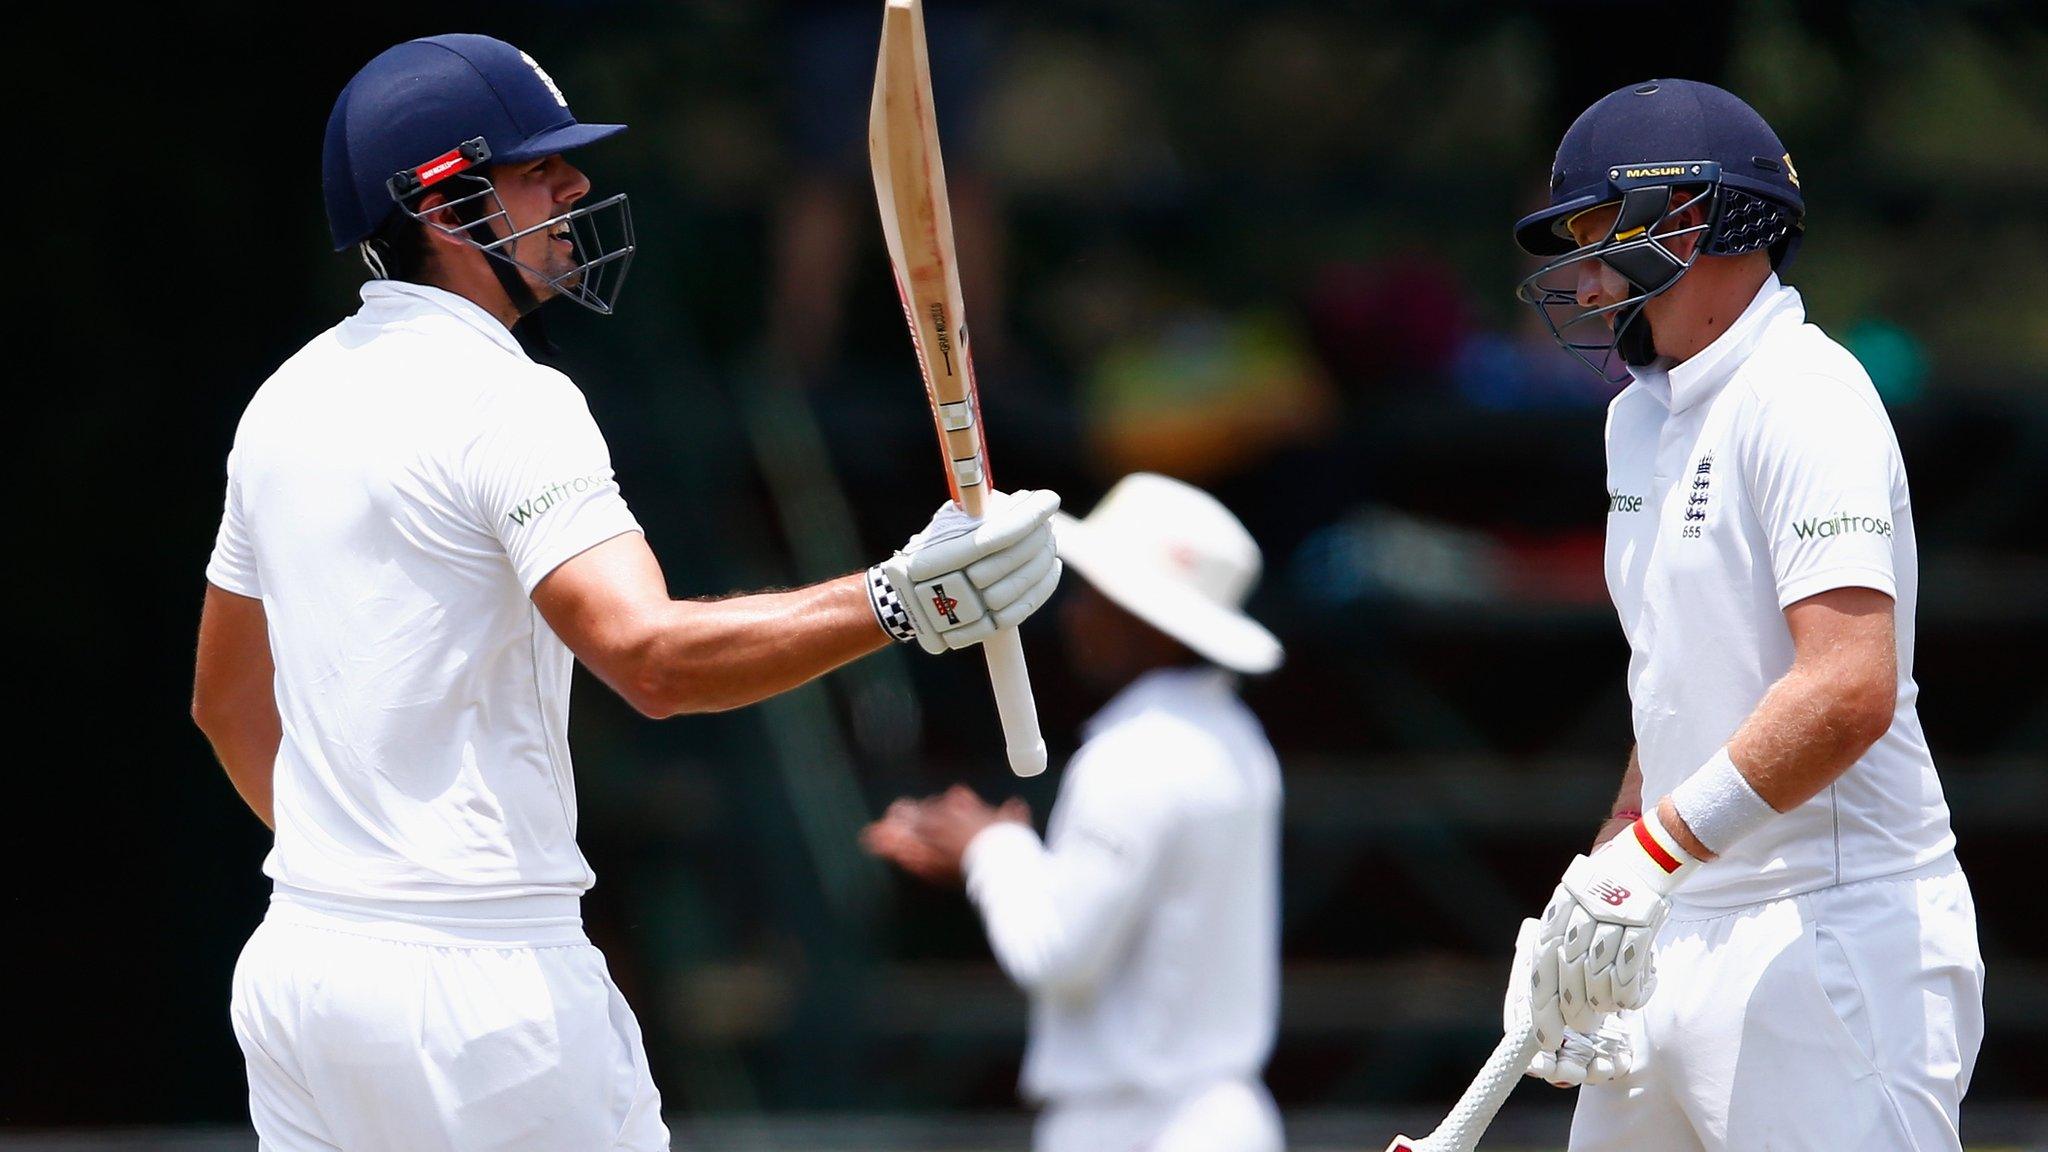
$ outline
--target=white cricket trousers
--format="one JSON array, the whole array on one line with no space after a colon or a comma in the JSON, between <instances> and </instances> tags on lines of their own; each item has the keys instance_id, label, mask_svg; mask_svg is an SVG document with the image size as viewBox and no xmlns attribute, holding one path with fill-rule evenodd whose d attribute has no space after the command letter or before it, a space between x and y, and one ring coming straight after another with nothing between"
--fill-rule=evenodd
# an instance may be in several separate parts
<instances>
[{"instance_id":1,"label":"white cricket trousers","mask_svg":"<svg viewBox=\"0 0 2048 1152\"><path fill-rule=\"evenodd\" d=\"M233 979L232 1022L246 1061L252 1118L262 1152L663 1152L670 1146L634 1016L610 978L603 957L583 936L573 897L549 897L553 919L451 922L380 919L377 911L322 897L280 892L240 956Z\"/></svg>"},{"instance_id":2,"label":"white cricket trousers","mask_svg":"<svg viewBox=\"0 0 2048 1152\"><path fill-rule=\"evenodd\" d=\"M1279 1114L1262 1082L1255 1079L1214 1082L1184 1093L1160 1096L1117 1096L1048 1103L1034 1127L1033 1152L1283 1152L1284 1138Z\"/></svg>"},{"instance_id":3,"label":"white cricket trousers","mask_svg":"<svg viewBox=\"0 0 2048 1152\"><path fill-rule=\"evenodd\" d=\"M1963 873L1951 856L1899 877L1843 885L1739 909L1672 913L1655 942L1656 989L1635 1020L1636 1068L1622 1081L1581 1089L1570 1140L1571 1152L1750 1152L1958 1152L1958 1115L1983 1035L1982 976L1973 900Z\"/></svg>"}]
</instances>

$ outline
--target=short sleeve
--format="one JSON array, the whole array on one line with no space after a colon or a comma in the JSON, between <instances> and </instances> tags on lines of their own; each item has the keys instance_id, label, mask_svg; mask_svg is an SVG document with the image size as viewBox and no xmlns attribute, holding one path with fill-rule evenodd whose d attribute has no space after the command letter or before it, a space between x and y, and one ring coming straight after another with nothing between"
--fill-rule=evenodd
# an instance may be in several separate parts
<instances>
[{"instance_id":1,"label":"short sleeve","mask_svg":"<svg viewBox=\"0 0 2048 1152\"><path fill-rule=\"evenodd\" d=\"M561 563L615 536L640 530L616 483L607 445L580 391L564 377L550 373L511 383L495 393L464 469L477 512L497 537L527 594Z\"/></svg>"},{"instance_id":2,"label":"short sleeve","mask_svg":"<svg viewBox=\"0 0 2048 1152\"><path fill-rule=\"evenodd\" d=\"M1779 392L1767 395L1758 407L1749 441L1748 479L1758 518L1766 535L1780 607L1838 587L1867 587L1897 598L1894 550L1903 466L1891 428L1875 397L1831 376L1809 375L1791 381Z\"/></svg>"},{"instance_id":3,"label":"short sleeve","mask_svg":"<svg viewBox=\"0 0 2048 1152\"><path fill-rule=\"evenodd\" d=\"M206 568L208 582L227 591L250 598L261 598L262 592L257 567L254 541L246 515L237 465L238 453L231 451L228 461L228 476L222 516L212 553Z\"/></svg>"}]
</instances>

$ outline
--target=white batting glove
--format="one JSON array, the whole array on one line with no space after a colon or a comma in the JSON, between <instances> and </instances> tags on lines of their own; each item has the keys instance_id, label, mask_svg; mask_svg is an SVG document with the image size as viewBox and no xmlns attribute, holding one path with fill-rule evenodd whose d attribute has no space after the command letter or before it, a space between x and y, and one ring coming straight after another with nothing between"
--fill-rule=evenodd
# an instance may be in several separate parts
<instances>
[{"instance_id":1,"label":"white batting glove","mask_svg":"<svg viewBox=\"0 0 2048 1152\"><path fill-rule=\"evenodd\" d=\"M1619 1014L1607 1017L1594 1033L1588 1034L1565 1028L1561 1045L1539 1049L1526 1070L1526 1074L1561 1088L1608 1082L1626 1075L1633 1066L1632 1020ZM1535 955L1540 931L1539 922L1533 918L1523 920L1516 942L1514 972L1503 1005L1503 1030L1509 1033L1517 1032L1521 1021L1530 1019Z\"/></svg>"},{"instance_id":2,"label":"white batting glove","mask_svg":"<svg viewBox=\"0 0 2048 1152\"><path fill-rule=\"evenodd\" d=\"M1607 1083L1625 1078L1633 1068L1635 1013L1620 1012L1605 1017L1596 1031L1588 1034L1566 1029L1564 1045L1555 1053L1540 1052L1532 1061L1528 1074L1560 1088Z\"/></svg>"},{"instance_id":3,"label":"white batting glove","mask_svg":"<svg viewBox=\"0 0 2048 1152\"><path fill-rule=\"evenodd\" d=\"M1612 1012L1640 1008L1655 989L1652 943L1669 910L1668 895L1699 862L1682 851L1662 827L1654 810L1591 855L1574 858L1540 918L1532 978L1532 1018L1544 1050L1561 1050L1566 1027L1587 1034L1596 1032L1603 1017Z\"/></svg>"},{"instance_id":4,"label":"white batting glove","mask_svg":"<svg viewBox=\"0 0 2048 1152\"><path fill-rule=\"evenodd\" d=\"M898 639L915 639L929 653L977 645L999 630L1015 627L1050 599L1063 569L1055 553L1049 518L1060 505L1056 493L1037 489L1010 494L989 492L984 519L974 519L951 500L941 506L928 526L869 574L870 599L885 630Z\"/></svg>"}]
</instances>

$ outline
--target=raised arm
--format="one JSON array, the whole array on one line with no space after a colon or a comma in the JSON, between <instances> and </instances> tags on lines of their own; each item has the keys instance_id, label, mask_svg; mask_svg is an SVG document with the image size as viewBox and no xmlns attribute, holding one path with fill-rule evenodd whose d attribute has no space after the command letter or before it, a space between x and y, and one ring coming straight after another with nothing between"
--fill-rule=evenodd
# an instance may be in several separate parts
<instances>
[{"instance_id":1,"label":"raised arm","mask_svg":"<svg viewBox=\"0 0 2048 1152\"><path fill-rule=\"evenodd\" d=\"M703 600L673 600L656 559L641 534L627 531L563 561L535 584L531 598L549 625L579 659L638 710L652 717L733 709L779 694L884 646L893 634L935 653L972 645L1027 618L1052 595L1061 571L1047 521L1059 503L1051 492L1025 492L993 497L985 520L972 520L950 503L895 556L872 570L799 589Z\"/></svg>"},{"instance_id":2,"label":"raised arm","mask_svg":"<svg viewBox=\"0 0 2048 1152\"><path fill-rule=\"evenodd\" d=\"M659 563L641 535L630 532L596 546L559 566L535 587L532 599L552 629L587 667L639 711L653 717L733 709L774 696L889 643L870 604L863 576L851 575L804 588L713 600L671 600Z\"/></svg>"},{"instance_id":3,"label":"raised arm","mask_svg":"<svg viewBox=\"0 0 2048 1152\"><path fill-rule=\"evenodd\" d=\"M275 828L272 805L274 765L281 741L281 724L276 706L266 617L262 600L231 593L209 582L205 596L198 640L191 713L242 799L266 826Z\"/></svg>"}]
</instances>

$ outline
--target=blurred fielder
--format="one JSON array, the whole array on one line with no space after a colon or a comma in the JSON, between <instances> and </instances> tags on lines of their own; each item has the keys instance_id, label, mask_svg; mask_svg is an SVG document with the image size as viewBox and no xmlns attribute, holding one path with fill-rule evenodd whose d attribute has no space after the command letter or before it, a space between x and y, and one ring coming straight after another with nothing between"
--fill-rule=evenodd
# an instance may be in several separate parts
<instances>
[{"instance_id":1,"label":"blurred fielder","mask_svg":"<svg viewBox=\"0 0 2048 1152\"><path fill-rule=\"evenodd\" d=\"M1262 567L1259 549L1235 518L1210 495L1161 475L1137 474L1122 480L1086 519L1055 518L1061 557L1085 578L1060 614L1076 672L1114 698L1086 726L1084 744L1066 767L1045 844L1034 834L1020 800L992 809L963 786L923 802L899 801L864 836L869 850L930 881L964 881L1003 969L1029 993L1033 1009L1022 1091L1044 1107L1033 1142L1039 1152L1276 1152L1284 1146L1278 1115L1259 1077L1272 1045L1277 1017L1278 883L1281 783L1274 751L1236 691L1237 674L1271 672L1283 658L1278 641L1240 610Z\"/></svg>"},{"instance_id":2,"label":"blurred fielder","mask_svg":"<svg viewBox=\"0 0 2048 1152\"><path fill-rule=\"evenodd\" d=\"M1800 295L1777 278L1802 239L1804 200L1792 158L1763 118L1732 94L1701 83L1661 79L1619 90L1591 106L1564 135L1550 179L1550 205L1516 225L1518 243L1548 262L1521 286L1563 345L1621 389L1607 418L1607 581L1632 651L1628 672L1636 742L1615 807L1591 855L1576 858L1522 946L1534 959L1533 1014L1546 1049L1531 1072L1565 1083L1584 1079L1570 1145L1578 1152L1629 1149L1951 1150L1982 1031L1982 974L1971 894L1957 862L1947 809L1918 718L1912 668L1918 569L1906 472L1885 410L1857 359L1807 321Z\"/></svg>"},{"instance_id":3,"label":"blurred fielder","mask_svg":"<svg viewBox=\"0 0 2048 1152\"><path fill-rule=\"evenodd\" d=\"M263 1148L274 1152L664 1150L669 1145L635 1020L580 926L579 899L594 879L575 842L576 806L566 729L572 656L650 717L737 707L780 692L901 638L935 652L973 644L1029 615L1057 583L1049 493L1018 494L977 525L949 504L904 550L871 571L792 591L708 601L675 601L614 480L607 447L577 387L524 355L510 328L556 296L608 314L634 249L625 196L582 205L591 184L561 154L623 130L576 121L559 87L527 54L486 36L452 35L402 43L369 62L338 97L323 150L326 209L337 250L356 250L371 270L359 311L305 346L256 392L237 431L200 629L193 712L245 801L277 834L264 868L276 885L267 917L248 942L235 973L231 1018L247 1061L252 1116ZM954 604L949 617L912 592L937 580Z\"/></svg>"}]
</instances>

